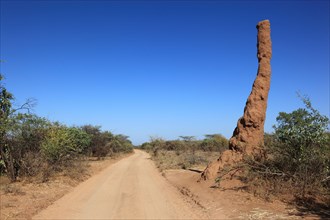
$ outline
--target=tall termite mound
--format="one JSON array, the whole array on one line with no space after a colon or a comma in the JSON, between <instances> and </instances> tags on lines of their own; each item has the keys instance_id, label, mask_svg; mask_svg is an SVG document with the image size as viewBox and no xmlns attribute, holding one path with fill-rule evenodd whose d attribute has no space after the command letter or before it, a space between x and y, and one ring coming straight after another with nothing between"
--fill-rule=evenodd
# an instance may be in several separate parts
<instances>
[{"instance_id":1,"label":"tall termite mound","mask_svg":"<svg viewBox=\"0 0 330 220\"><path fill-rule=\"evenodd\" d=\"M225 166L234 164L242 160L244 154L256 157L261 156L264 143L264 125L266 114L268 95L270 87L271 75L271 67L270 62L272 54L272 45L270 35L270 23L268 19L257 23L258 36L257 37L257 44L258 72L251 91L246 103L243 116L238 121L237 126L234 131L232 136L229 141L229 150L227 150L221 154L218 160L208 165L202 174L201 178L205 180L215 178L219 169L221 169Z\"/></svg>"}]
</instances>

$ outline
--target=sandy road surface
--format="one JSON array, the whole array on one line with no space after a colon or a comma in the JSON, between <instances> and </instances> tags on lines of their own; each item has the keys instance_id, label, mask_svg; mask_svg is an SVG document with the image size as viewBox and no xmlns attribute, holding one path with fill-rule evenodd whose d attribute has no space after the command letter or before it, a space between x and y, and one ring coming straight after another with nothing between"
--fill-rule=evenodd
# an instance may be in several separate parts
<instances>
[{"instance_id":1,"label":"sandy road surface","mask_svg":"<svg viewBox=\"0 0 330 220\"><path fill-rule=\"evenodd\" d=\"M105 170L81 184L72 191L38 214L32 219L195 219L206 218L200 210L194 204L188 203L180 193L161 176L150 159L148 154L142 151L135 150L135 154L127 158L125 158L105 169Z\"/></svg>"}]
</instances>

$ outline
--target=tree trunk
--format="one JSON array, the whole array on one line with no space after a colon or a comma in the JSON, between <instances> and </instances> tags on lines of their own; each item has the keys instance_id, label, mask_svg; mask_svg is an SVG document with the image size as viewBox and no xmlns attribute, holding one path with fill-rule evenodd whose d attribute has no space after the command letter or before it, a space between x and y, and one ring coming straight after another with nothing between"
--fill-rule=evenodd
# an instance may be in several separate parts
<instances>
[{"instance_id":1,"label":"tree trunk","mask_svg":"<svg viewBox=\"0 0 330 220\"><path fill-rule=\"evenodd\" d=\"M12 182L16 181L16 178L14 166L14 162L11 149L9 148L8 154L6 154L5 149L5 145L4 136L6 135L2 134L1 133L0 149L0 153L1 157L5 163L6 173L8 177Z\"/></svg>"}]
</instances>

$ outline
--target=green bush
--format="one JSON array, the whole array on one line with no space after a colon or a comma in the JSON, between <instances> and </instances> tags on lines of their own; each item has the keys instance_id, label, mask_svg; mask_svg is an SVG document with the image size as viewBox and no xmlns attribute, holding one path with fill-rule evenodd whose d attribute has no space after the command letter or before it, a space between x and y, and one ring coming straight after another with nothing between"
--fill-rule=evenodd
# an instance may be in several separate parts
<instances>
[{"instance_id":1,"label":"green bush","mask_svg":"<svg viewBox=\"0 0 330 220\"><path fill-rule=\"evenodd\" d=\"M5 143L2 149L5 153L7 161L6 171L8 171L9 164L12 164L13 170L13 179L15 180L17 176L30 176L37 172L38 167L33 164L29 159L33 157L37 159L40 163L40 146L42 142L45 138L47 128L51 126L51 124L48 120L44 119L32 114L20 114L15 114L10 117L10 122L3 140Z\"/></svg>"},{"instance_id":2,"label":"green bush","mask_svg":"<svg viewBox=\"0 0 330 220\"><path fill-rule=\"evenodd\" d=\"M150 138L151 142L150 140L151 149L153 156L157 156L159 151L160 150L164 148L165 146L165 142L162 138L156 137L152 137Z\"/></svg>"},{"instance_id":3,"label":"green bush","mask_svg":"<svg viewBox=\"0 0 330 220\"><path fill-rule=\"evenodd\" d=\"M200 147L202 150L207 151L214 151L221 152L227 149L228 149L228 141L223 135L219 134L215 134L211 135L205 135L205 139L201 142Z\"/></svg>"},{"instance_id":4,"label":"green bush","mask_svg":"<svg viewBox=\"0 0 330 220\"><path fill-rule=\"evenodd\" d=\"M114 138L114 136L111 132L107 131L102 132L101 130L101 126L85 125L81 127L81 129L91 136L91 141L89 145L85 148L83 153L88 156L92 156L100 158L102 157L106 157L107 155L111 154L112 151L110 143Z\"/></svg>"},{"instance_id":5,"label":"green bush","mask_svg":"<svg viewBox=\"0 0 330 220\"><path fill-rule=\"evenodd\" d=\"M54 126L49 128L46 138L43 142L41 146L42 153L50 164L56 164L64 160L71 160L77 157L78 154L82 153L84 149L90 144L90 136L85 132L78 128L72 127L58 126Z\"/></svg>"},{"instance_id":6,"label":"green bush","mask_svg":"<svg viewBox=\"0 0 330 220\"><path fill-rule=\"evenodd\" d=\"M111 150L115 153L123 152L124 153L128 153L133 151L133 146L130 140L128 139L129 137L124 135L118 134L120 135L115 135L114 137L109 144L110 144Z\"/></svg>"},{"instance_id":7,"label":"green bush","mask_svg":"<svg viewBox=\"0 0 330 220\"><path fill-rule=\"evenodd\" d=\"M327 131L329 123L329 119L325 116L321 115L317 110L313 108L308 98L302 98L306 108L300 108L290 113L280 112L277 118L277 123L274 134L265 134L265 145L268 156L268 160L260 161L247 160L250 167L250 174L256 179L261 179L275 186L271 189L278 192L286 188L295 195L302 198L306 196L317 196L330 195L330 145L329 134ZM276 189L275 185L283 184L282 187Z\"/></svg>"},{"instance_id":8,"label":"green bush","mask_svg":"<svg viewBox=\"0 0 330 220\"><path fill-rule=\"evenodd\" d=\"M150 142L143 143L140 148L149 151L147 152L152 152L153 155L157 155L159 150L174 151L179 155L184 152L188 152L189 151L194 154L196 151L201 150L206 152L211 151L217 152L221 152L228 148L228 141L225 137L220 134L214 134L210 135L205 135L205 140L196 140L194 136L180 136L181 140L172 140L166 141L161 138L155 137L151 137Z\"/></svg>"},{"instance_id":9,"label":"green bush","mask_svg":"<svg viewBox=\"0 0 330 220\"><path fill-rule=\"evenodd\" d=\"M152 145L148 142L143 143L140 147L140 149L147 150L145 151L150 152L152 149Z\"/></svg>"},{"instance_id":10,"label":"green bush","mask_svg":"<svg viewBox=\"0 0 330 220\"><path fill-rule=\"evenodd\" d=\"M19 176L35 176L39 171L40 166L44 162L41 156L40 152L41 148L41 144L46 137L48 128L53 125L47 120L34 115L29 114L25 114L20 116L20 120L16 122L16 127L14 134L13 138L14 142L12 148L14 152L14 158L16 162L16 168Z\"/></svg>"},{"instance_id":11,"label":"green bush","mask_svg":"<svg viewBox=\"0 0 330 220\"><path fill-rule=\"evenodd\" d=\"M128 152L132 151L133 147L127 136L121 135L115 136L108 131L102 132L99 126L86 125L81 128L63 126L56 122L54 123L30 113L35 103L33 99L28 100L17 108L14 107L14 97L5 87L3 83L3 77L0 73L0 169L1 175L5 172L11 181L16 181L17 177L42 175L44 180L48 179L51 173L65 167L61 165L68 165L66 171L70 171L69 166L73 167L80 160L72 161L80 155L103 157L114 151L119 152Z\"/></svg>"}]
</instances>

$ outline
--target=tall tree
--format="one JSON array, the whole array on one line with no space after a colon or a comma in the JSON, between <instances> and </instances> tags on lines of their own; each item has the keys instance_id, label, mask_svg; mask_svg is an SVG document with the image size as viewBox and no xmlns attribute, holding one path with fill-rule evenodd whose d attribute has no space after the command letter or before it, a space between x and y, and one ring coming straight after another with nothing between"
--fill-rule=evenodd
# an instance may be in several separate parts
<instances>
[{"instance_id":1,"label":"tall tree","mask_svg":"<svg viewBox=\"0 0 330 220\"><path fill-rule=\"evenodd\" d=\"M0 73L0 152L1 158L4 162L7 172L9 178L14 182L16 178L14 172L14 164L12 155L10 149L7 149L8 147L5 140L6 136L6 133L10 124L10 119L9 117L12 111L12 102L14 98L12 94L9 92L7 90L4 86L3 81L3 77Z\"/></svg>"},{"instance_id":2,"label":"tall tree","mask_svg":"<svg viewBox=\"0 0 330 220\"><path fill-rule=\"evenodd\" d=\"M8 137L13 127L17 124L17 120L21 120L27 115L18 113L22 111L26 111L29 113L34 104L34 100L30 99L28 100L22 105L18 108L13 108L12 104L14 100L14 97L12 93L8 92L3 83L4 77L0 73L0 155L5 165L6 170L7 174L11 181L15 181L17 174L15 173L15 169L14 165L15 163L13 155L14 151L12 144L8 144Z\"/></svg>"}]
</instances>

